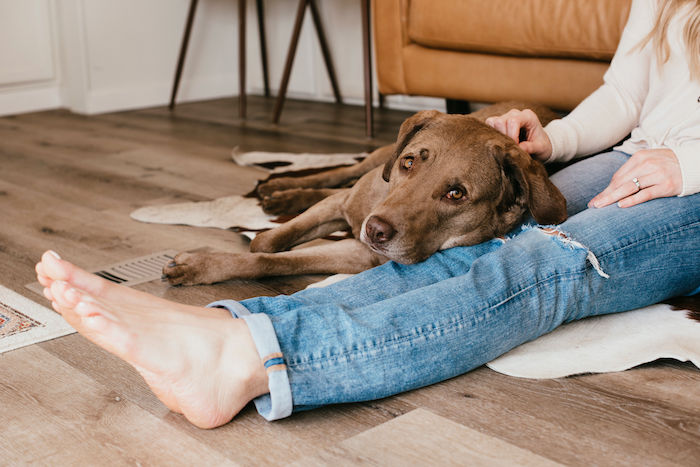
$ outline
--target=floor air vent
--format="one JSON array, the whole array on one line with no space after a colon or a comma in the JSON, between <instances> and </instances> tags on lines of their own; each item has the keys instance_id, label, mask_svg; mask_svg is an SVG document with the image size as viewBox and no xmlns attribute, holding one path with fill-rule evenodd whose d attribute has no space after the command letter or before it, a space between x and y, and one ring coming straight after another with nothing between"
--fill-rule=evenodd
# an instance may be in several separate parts
<instances>
[{"instance_id":1,"label":"floor air vent","mask_svg":"<svg viewBox=\"0 0 700 467\"><path fill-rule=\"evenodd\" d=\"M167 250L104 267L98 268L91 272L107 280L121 285L132 286L153 280L161 278L163 266L172 261L177 252L173 250ZM26 285L25 287L43 296L43 287L37 281Z\"/></svg>"}]
</instances>

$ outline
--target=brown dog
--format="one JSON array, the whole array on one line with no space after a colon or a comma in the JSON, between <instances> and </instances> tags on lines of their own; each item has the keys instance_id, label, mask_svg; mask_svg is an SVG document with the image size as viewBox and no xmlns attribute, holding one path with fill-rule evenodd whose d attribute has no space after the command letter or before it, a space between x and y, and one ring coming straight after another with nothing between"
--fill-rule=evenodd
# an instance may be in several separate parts
<instances>
[{"instance_id":1,"label":"brown dog","mask_svg":"<svg viewBox=\"0 0 700 467\"><path fill-rule=\"evenodd\" d=\"M302 176L298 173L288 174L259 182L254 192L261 201L261 206L266 213L279 216L299 214L321 200L340 191L337 189L350 187L362 176L376 167L382 166L391 159L396 148L395 143L378 148L362 161L354 165L335 168L310 175ZM543 125L558 117L555 113L545 106L512 101L494 104L473 112L469 115L480 120L485 121L488 117L501 115L514 108L522 110L528 108L535 112Z\"/></svg>"},{"instance_id":2,"label":"brown dog","mask_svg":"<svg viewBox=\"0 0 700 467\"><path fill-rule=\"evenodd\" d=\"M251 253L180 253L163 271L171 284L205 284L236 278L257 278L265 276L311 273L355 273L391 260L408 264L424 260L436 251L456 246L476 244L505 234L515 227L529 210L538 223L555 225L566 218L565 199L548 178L544 167L520 149L516 142L500 133L472 115L448 115L435 111L422 111L407 119L402 125L393 151L383 167L376 167L360 178L352 188L339 190L280 227L258 235L251 244ZM312 247L289 250L293 247L349 227L355 238Z\"/></svg>"}]
</instances>

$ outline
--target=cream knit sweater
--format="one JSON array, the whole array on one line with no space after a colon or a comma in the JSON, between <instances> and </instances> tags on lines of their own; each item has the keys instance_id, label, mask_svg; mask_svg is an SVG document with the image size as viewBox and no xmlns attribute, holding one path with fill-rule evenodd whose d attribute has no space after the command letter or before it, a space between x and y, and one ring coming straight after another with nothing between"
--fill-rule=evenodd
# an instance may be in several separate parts
<instances>
[{"instance_id":1,"label":"cream knit sweater","mask_svg":"<svg viewBox=\"0 0 700 467\"><path fill-rule=\"evenodd\" d=\"M700 82L691 80L682 31L684 25L682 9L669 24L668 39L671 51L669 60L660 66L653 47L649 42L643 49L631 51L652 28L656 19L658 4L657 0L633 0L629 18L612 62L604 77L604 84L583 101L567 117L551 122L545 129L552 143L553 153L548 161L566 161L575 157L596 153L616 143L631 132L631 137L615 148L630 154L643 149L665 148L672 149L679 161L683 180L682 196L700 192Z\"/></svg>"}]
</instances>

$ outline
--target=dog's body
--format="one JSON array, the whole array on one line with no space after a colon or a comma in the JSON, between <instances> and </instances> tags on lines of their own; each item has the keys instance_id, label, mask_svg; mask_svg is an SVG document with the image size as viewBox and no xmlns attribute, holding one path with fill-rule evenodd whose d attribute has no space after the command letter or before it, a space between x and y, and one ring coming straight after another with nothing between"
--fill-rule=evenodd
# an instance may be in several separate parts
<instances>
[{"instance_id":1,"label":"dog's body","mask_svg":"<svg viewBox=\"0 0 700 467\"><path fill-rule=\"evenodd\" d=\"M181 253L163 271L171 284L194 284L211 283L229 279L310 273L355 273L391 260L408 264L422 261L437 251L456 246L475 244L503 235L515 227L529 210L537 222L545 224L559 223L566 218L565 199L548 178L543 166L521 150L516 142L485 124L483 120L489 116L501 114L507 109L494 107L475 115L446 115L436 111L421 111L403 122L396 143L379 149L362 162L354 166L300 179L279 179L259 188L270 198L284 186L294 194L288 199L301 199L305 185L320 191L312 196L323 199L298 216L277 228L260 234L251 242L251 253ZM354 238L313 247L289 250L295 246L349 227ZM326 187L342 185L364 172L352 188L330 189Z\"/></svg>"},{"instance_id":2,"label":"dog's body","mask_svg":"<svg viewBox=\"0 0 700 467\"><path fill-rule=\"evenodd\" d=\"M299 214L326 197L336 193L341 189L351 186L362 176L376 167L383 166L391 159L396 147L395 143L378 148L357 164L337 168L310 175L302 176L297 175L272 178L259 183L255 191L256 195L260 198L263 209L266 213L279 216ZM482 108L468 115L484 122L488 117L501 115L514 108L521 109L529 108L535 112L543 125L558 117L553 111L542 105L517 102L502 102Z\"/></svg>"}]
</instances>

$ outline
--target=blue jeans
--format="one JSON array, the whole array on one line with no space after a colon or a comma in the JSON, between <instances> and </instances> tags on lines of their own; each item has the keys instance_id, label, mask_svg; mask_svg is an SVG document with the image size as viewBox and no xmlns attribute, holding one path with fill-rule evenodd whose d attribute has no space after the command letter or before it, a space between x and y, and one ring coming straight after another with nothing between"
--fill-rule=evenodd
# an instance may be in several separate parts
<instances>
[{"instance_id":1,"label":"blue jeans","mask_svg":"<svg viewBox=\"0 0 700 467\"><path fill-rule=\"evenodd\" d=\"M587 209L587 202L606 187L613 173L628 159L627 153L609 152L578 162L551 177L567 199L570 218L551 232L536 225L524 225L504 240L496 239L471 247L456 247L436 253L424 262L408 266L390 262L325 288L306 290L287 296L253 298L239 303L229 300L213 303L246 320L270 376L270 393L255 400L259 412L268 419L282 418L295 411L327 404L376 399L438 382L464 373L491 360L517 346L549 332L564 323L590 316L626 311L676 296L697 293L700 286L700 194L653 200L625 210L614 205L599 209Z\"/></svg>"}]
</instances>

